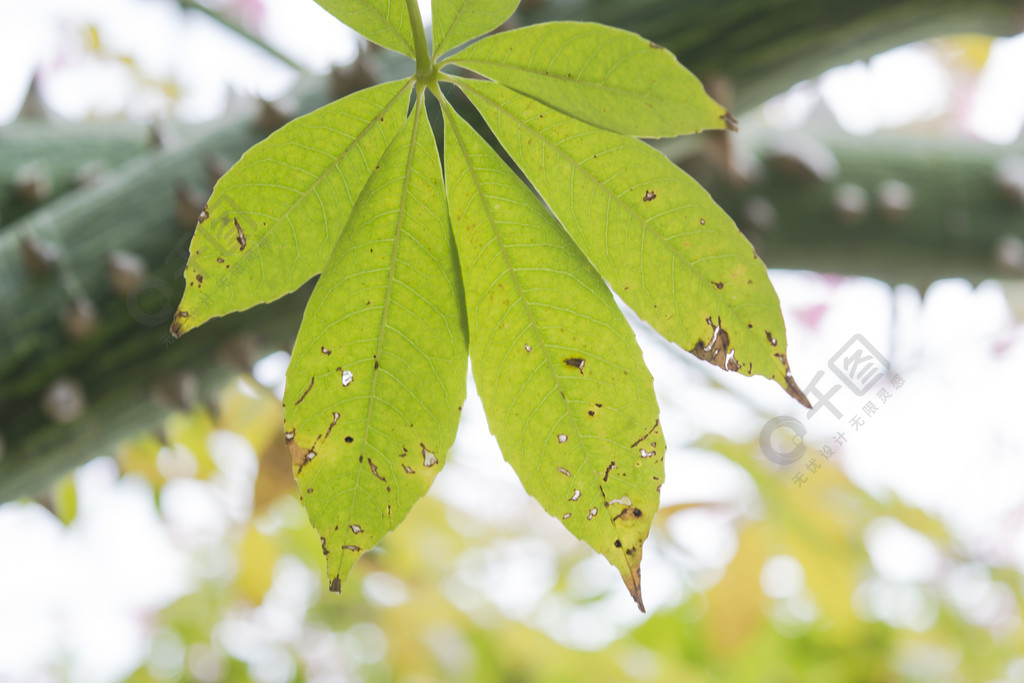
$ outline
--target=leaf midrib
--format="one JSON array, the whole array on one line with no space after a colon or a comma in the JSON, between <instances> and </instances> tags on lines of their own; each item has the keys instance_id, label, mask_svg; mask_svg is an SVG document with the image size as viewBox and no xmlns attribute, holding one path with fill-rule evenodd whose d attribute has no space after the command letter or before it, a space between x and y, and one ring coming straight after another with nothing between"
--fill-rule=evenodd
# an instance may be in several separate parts
<instances>
[{"instance_id":1,"label":"leaf midrib","mask_svg":"<svg viewBox=\"0 0 1024 683\"><path fill-rule=\"evenodd\" d=\"M496 242L497 242L507 269L514 283L531 327L536 335L545 360L545 365L560 395L565 411L580 441L580 448L585 454L585 459L596 479L602 475L592 464L595 459L586 447L586 439L580 425L578 418L574 415L559 376L554 369L555 365L551 360L551 355L526 297L520 281L512 264L485 193L483 186L478 177L461 135L453 121L451 128L466 161L466 165L475 187L482 200L482 204ZM445 114L450 119L454 114L450 109L451 105L446 102ZM577 471L569 482L572 486L579 477ZM623 560L629 568L628 558L623 548ZM608 501L602 490L602 496ZM610 525L614 533L614 524ZM608 524L613 521L609 517Z\"/></svg>"},{"instance_id":2,"label":"leaf midrib","mask_svg":"<svg viewBox=\"0 0 1024 683\"><path fill-rule=\"evenodd\" d=\"M401 33L375 5L366 0L361 0L364 7L375 13L383 22L387 27L390 32L397 36L401 43L409 49L409 53L415 55L415 49Z\"/></svg>"},{"instance_id":3,"label":"leaf midrib","mask_svg":"<svg viewBox=\"0 0 1024 683\"><path fill-rule=\"evenodd\" d=\"M384 337L387 326L400 244L400 238L406 217L405 211L409 193L409 185L417 149L422 103L422 98L416 105L410 142L409 153L407 157L399 206L397 216L385 295L381 308L381 322L379 327L377 348L374 357L375 366L372 371L365 428L360 448L360 454L366 454L372 417L376 403L376 390L380 369L381 354L384 344ZM356 483L357 487L362 474L362 468L357 468ZM400 487L396 485L396 496L400 497ZM355 505L355 498L353 498L353 510Z\"/></svg>"}]
</instances>

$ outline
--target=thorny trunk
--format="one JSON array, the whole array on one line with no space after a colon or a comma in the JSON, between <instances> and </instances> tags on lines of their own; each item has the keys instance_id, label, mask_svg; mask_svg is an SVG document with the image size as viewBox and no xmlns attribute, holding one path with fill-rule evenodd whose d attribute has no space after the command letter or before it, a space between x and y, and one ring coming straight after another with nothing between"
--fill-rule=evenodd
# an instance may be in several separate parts
<instances>
[{"instance_id":1,"label":"thorny trunk","mask_svg":"<svg viewBox=\"0 0 1024 683\"><path fill-rule=\"evenodd\" d=\"M175 342L168 335L169 317L180 295L189 233L215 178L248 147L284 120L279 110L253 105L208 126L152 131L131 126L105 127L19 121L0 131L0 310L0 496L0 501L36 492L67 469L99 453L133 431L152 429L169 407L186 407L211 395L224 379L270 350L288 347L294 338L309 289L229 319L214 322ZM702 146L687 143L666 146L666 151L692 169L747 232L771 266L840 271L923 285L938 277L957 274L979 279L1024 266L1024 191L1019 171L1004 163L1000 195L995 169L1009 151L986 147L836 138L810 145L753 137L743 150L779 172L750 176L720 154L691 155ZM1017 3L1000 0L869 0L857 3L810 0L567 0L525 3L518 20L585 19L623 26L670 48L739 113L822 69L914 39L967 30L1010 32ZM294 97L303 112L367 83L366 73L357 70L332 87L330 79L306 80ZM833 171L819 172L822 146ZM721 153L721 139L706 146Z\"/></svg>"}]
</instances>

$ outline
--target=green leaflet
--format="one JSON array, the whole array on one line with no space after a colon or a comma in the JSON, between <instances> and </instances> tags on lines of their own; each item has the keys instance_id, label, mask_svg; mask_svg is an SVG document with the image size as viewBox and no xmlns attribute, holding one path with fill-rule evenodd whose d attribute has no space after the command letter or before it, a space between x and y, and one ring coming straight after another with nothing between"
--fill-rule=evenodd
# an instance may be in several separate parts
<instances>
[{"instance_id":1,"label":"green leaflet","mask_svg":"<svg viewBox=\"0 0 1024 683\"><path fill-rule=\"evenodd\" d=\"M707 95L700 81L679 63L671 52L633 33L593 23L575 22L551 22L518 29L487 37L465 48L446 62L475 71L576 118L606 129L633 136L654 138L679 136L707 129L720 129L734 126L733 117Z\"/></svg>"},{"instance_id":2,"label":"green leaflet","mask_svg":"<svg viewBox=\"0 0 1024 683\"><path fill-rule=\"evenodd\" d=\"M430 486L454 439L466 385L467 343L458 266L452 241L437 150L421 96L412 115L385 153L355 205L347 225L309 301L288 370L285 398L285 429L300 490L309 518L321 536L332 590L337 590L357 559L399 523Z\"/></svg>"},{"instance_id":3,"label":"green leaflet","mask_svg":"<svg viewBox=\"0 0 1024 683\"><path fill-rule=\"evenodd\" d=\"M639 564L664 479L664 445L651 378L633 334L601 278L534 195L478 134L445 106L445 164L448 199L464 282L474 376L493 433L527 491L572 532L606 557L617 569L642 611Z\"/></svg>"},{"instance_id":4,"label":"green leaflet","mask_svg":"<svg viewBox=\"0 0 1024 683\"><path fill-rule=\"evenodd\" d=\"M622 299L666 338L723 369L769 377L806 406L807 400L791 377L786 356L786 331L777 299L763 264L735 225L700 186L663 155L640 141L594 128L492 82L458 81L504 147L537 189L574 240Z\"/></svg>"},{"instance_id":5,"label":"green leaflet","mask_svg":"<svg viewBox=\"0 0 1024 683\"><path fill-rule=\"evenodd\" d=\"M399 130L405 117L411 81L386 83L351 95L293 121L250 149L218 182L197 226L185 275L187 286L174 320L173 333L178 336L213 318L271 301L293 291L323 269L353 205L376 162Z\"/></svg>"},{"instance_id":6,"label":"green leaflet","mask_svg":"<svg viewBox=\"0 0 1024 683\"><path fill-rule=\"evenodd\" d=\"M416 54L414 46L413 32L405 0L315 0L318 4L338 19L374 43L414 58Z\"/></svg>"},{"instance_id":7,"label":"green leaflet","mask_svg":"<svg viewBox=\"0 0 1024 683\"><path fill-rule=\"evenodd\" d=\"M495 29L508 19L519 5L519 0L432 0L432 30L435 56L439 56L471 39Z\"/></svg>"}]
</instances>

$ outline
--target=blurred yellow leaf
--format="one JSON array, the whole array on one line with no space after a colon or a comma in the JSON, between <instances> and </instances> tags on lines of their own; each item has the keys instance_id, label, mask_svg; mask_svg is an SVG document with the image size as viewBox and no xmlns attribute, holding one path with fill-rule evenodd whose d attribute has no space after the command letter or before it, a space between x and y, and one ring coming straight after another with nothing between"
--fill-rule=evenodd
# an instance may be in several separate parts
<instances>
[{"instance_id":1,"label":"blurred yellow leaf","mask_svg":"<svg viewBox=\"0 0 1024 683\"><path fill-rule=\"evenodd\" d=\"M92 24L87 24L82 31L82 36L83 46L87 52L100 53L103 48L98 28Z\"/></svg>"},{"instance_id":2,"label":"blurred yellow leaf","mask_svg":"<svg viewBox=\"0 0 1024 683\"><path fill-rule=\"evenodd\" d=\"M708 603L706 621L710 646L717 656L726 657L741 650L746 642L761 626L764 619L762 608L765 599L760 588L760 574L764 562L771 553L765 544L767 524L762 522L750 525L741 532L738 552L729 564L723 577L707 594Z\"/></svg>"},{"instance_id":3,"label":"blurred yellow leaf","mask_svg":"<svg viewBox=\"0 0 1024 683\"><path fill-rule=\"evenodd\" d=\"M989 56L993 37L979 34L958 34L935 39L933 43L940 59L950 68L966 70L971 73L978 73L985 65Z\"/></svg>"},{"instance_id":4,"label":"blurred yellow leaf","mask_svg":"<svg viewBox=\"0 0 1024 683\"><path fill-rule=\"evenodd\" d=\"M122 472L126 474L131 474L141 477L147 481L155 488L159 488L166 480L157 467L157 456L164 444L152 434L146 433L120 443L115 450L115 458Z\"/></svg>"},{"instance_id":5,"label":"blurred yellow leaf","mask_svg":"<svg viewBox=\"0 0 1024 683\"><path fill-rule=\"evenodd\" d=\"M250 525L238 546L237 551L239 571L236 577L236 586L243 599L254 605L259 605L272 584L276 565L281 553L278 540L274 537L265 535Z\"/></svg>"},{"instance_id":6,"label":"blurred yellow leaf","mask_svg":"<svg viewBox=\"0 0 1024 683\"><path fill-rule=\"evenodd\" d=\"M77 513L77 495L72 473L68 473L56 482L51 489L51 493L53 508L53 512L60 521L66 525L73 521Z\"/></svg>"},{"instance_id":7,"label":"blurred yellow leaf","mask_svg":"<svg viewBox=\"0 0 1024 683\"><path fill-rule=\"evenodd\" d=\"M164 427L168 445L178 445L183 446L189 450L195 459L196 470L193 476L199 479L207 479L216 469L206 441L215 428L213 420L209 413L204 409L199 408L190 413L173 413L166 419Z\"/></svg>"}]
</instances>

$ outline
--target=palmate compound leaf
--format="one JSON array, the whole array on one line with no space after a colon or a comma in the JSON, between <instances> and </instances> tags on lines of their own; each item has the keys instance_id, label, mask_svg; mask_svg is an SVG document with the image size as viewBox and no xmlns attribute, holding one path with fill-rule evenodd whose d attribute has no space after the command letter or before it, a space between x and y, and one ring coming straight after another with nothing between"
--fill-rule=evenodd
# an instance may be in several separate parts
<instances>
[{"instance_id":1,"label":"palmate compound leaf","mask_svg":"<svg viewBox=\"0 0 1024 683\"><path fill-rule=\"evenodd\" d=\"M793 397L810 407L791 375L786 355L786 334L779 303L764 266L730 218L696 182L658 151L635 139L595 128L495 83L457 79L459 84L511 157L516 162L590 261L631 308L664 336L700 358L727 370L762 375L777 382Z\"/></svg>"},{"instance_id":2,"label":"palmate compound leaf","mask_svg":"<svg viewBox=\"0 0 1024 683\"><path fill-rule=\"evenodd\" d=\"M251 150L217 187L190 256L187 294L171 328L177 335L213 317L280 296L323 270L304 317L289 370L285 402L285 433L304 504L321 538L332 590L337 590L357 559L400 522L429 487L455 437L470 349L490 426L527 490L579 537L603 554L619 571L641 609L639 564L663 478L664 445L650 378L630 330L591 261L635 309L665 335L720 367L767 375L807 402L789 377L781 313L762 266L731 222L699 187L659 154L627 135L657 137L730 126L731 117L707 97L697 80L660 48L632 34L596 25L550 24L483 40L450 60L559 108L559 112L496 84L449 79L461 85L562 222L568 237L535 197L466 123L445 106L449 184L446 188L421 96L408 119L405 112L410 84L434 87L421 34L409 25L415 4L393 0L316 0L372 40L417 59L417 77L358 93L292 124ZM438 46L443 51L495 26L515 4L512 0L435 0ZM458 245L450 227L446 197L450 198ZM214 281L219 291L202 293Z\"/></svg>"},{"instance_id":3,"label":"palmate compound leaf","mask_svg":"<svg viewBox=\"0 0 1024 683\"><path fill-rule=\"evenodd\" d=\"M734 127L735 122L728 112L707 95L701 82L675 59L671 52L633 33L599 24L582 22L550 22L521 28L487 37L467 47L445 61L481 74L583 121L618 133L649 138L674 137L704 130Z\"/></svg>"},{"instance_id":4,"label":"palmate compound leaf","mask_svg":"<svg viewBox=\"0 0 1024 683\"><path fill-rule=\"evenodd\" d=\"M498 27L510 17L519 4L519 0L433 0L431 4L432 10L432 30L435 56L439 56L471 39L486 33Z\"/></svg>"},{"instance_id":5,"label":"palmate compound leaf","mask_svg":"<svg viewBox=\"0 0 1024 683\"><path fill-rule=\"evenodd\" d=\"M335 17L374 43L406 55L414 59L416 55L414 45L413 30L405 0L315 0L318 4Z\"/></svg>"},{"instance_id":6,"label":"palmate compound leaf","mask_svg":"<svg viewBox=\"0 0 1024 683\"><path fill-rule=\"evenodd\" d=\"M640 567L642 548L657 508L664 472L664 444L652 382L633 333L601 278L537 198L468 124L445 105L445 171L449 205L465 290L474 378L493 434L527 491L569 530L607 558L616 567L641 610Z\"/></svg>"},{"instance_id":7,"label":"palmate compound leaf","mask_svg":"<svg viewBox=\"0 0 1024 683\"><path fill-rule=\"evenodd\" d=\"M387 83L357 92L292 121L252 148L218 181L208 204L200 216L185 273L187 285L172 328L174 335L182 334L213 318L276 299L294 290L322 270L373 167L404 122L412 81Z\"/></svg>"},{"instance_id":8,"label":"palmate compound leaf","mask_svg":"<svg viewBox=\"0 0 1024 683\"><path fill-rule=\"evenodd\" d=\"M347 225L308 303L288 371L285 398L285 434L293 459L293 467L308 516L321 537L332 590L338 590L355 561L401 521L432 484L454 439L465 390L468 353L458 265L448 219L440 162L421 96L412 114L385 153L358 200Z\"/></svg>"}]
</instances>

